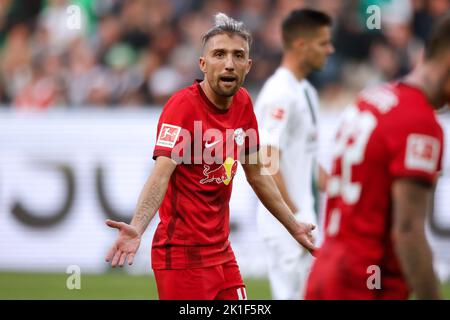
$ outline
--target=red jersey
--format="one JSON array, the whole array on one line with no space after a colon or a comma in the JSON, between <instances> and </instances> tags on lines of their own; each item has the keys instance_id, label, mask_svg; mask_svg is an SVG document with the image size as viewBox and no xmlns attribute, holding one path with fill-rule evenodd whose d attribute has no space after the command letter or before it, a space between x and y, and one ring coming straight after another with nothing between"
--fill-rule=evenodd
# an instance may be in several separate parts
<instances>
[{"instance_id":1,"label":"red jersey","mask_svg":"<svg viewBox=\"0 0 450 320\"><path fill-rule=\"evenodd\" d=\"M159 209L160 221L154 236L152 247L152 265L154 269L174 269L206 267L225 263L235 258L229 242L229 202L232 190L232 181L237 169L239 156L244 152L248 153L256 151L259 147L259 140L257 124L251 100L246 90L242 88L235 94L228 110L219 110L206 96L198 82L174 94L165 106L159 119L156 144L153 157L164 156L174 159L178 164L170 179L167 191Z\"/></svg>"},{"instance_id":2,"label":"red jersey","mask_svg":"<svg viewBox=\"0 0 450 320\"><path fill-rule=\"evenodd\" d=\"M387 297L395 290L401 294L390 297L403 297L408 294L408 289L395 254L391 237L392 204L391 197L391 188L394 180L403 177L417 179L429 184L434 184L441 167L441 161L443 150L443 131L436 118L433 108L420 90L400 82L362 91L357 100L357 105L348 109L344 115L342 124L337 134L331 178L329 182L325 226L325 238L312 271L308 291L311 295L314 291L320 298L320 290L328 291L327 286L339 283L341 288L327 298L374 298L382 296ZM381 290L369 290L366 281L373 272L373 266L379 267L381 272ZM345 290L359 291L363 295L345 295Z\"/></svg>"}]
</instances>

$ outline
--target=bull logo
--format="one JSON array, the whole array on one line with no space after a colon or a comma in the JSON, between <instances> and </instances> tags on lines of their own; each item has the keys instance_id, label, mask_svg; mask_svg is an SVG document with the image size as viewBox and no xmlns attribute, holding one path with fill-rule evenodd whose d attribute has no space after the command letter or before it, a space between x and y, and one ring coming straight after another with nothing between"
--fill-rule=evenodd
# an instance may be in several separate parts
<instances>
[{"instance_id":1,"label":"bull logo","mask_svg":"<svg viewBox=\"0 0 450 320\"><path fill-rule=\"evenodd\" d=\"M200 183L203 184L209 183L214 181L218 184L223 182L226 186L231 182L237 171L237 166L238 162L230 157L228 157L223 164L219 165L216 169L211 169L209 165L204 165L204 169L203 173L205 177L204 179L200 180Z\"/></svg>"}]
</instances>

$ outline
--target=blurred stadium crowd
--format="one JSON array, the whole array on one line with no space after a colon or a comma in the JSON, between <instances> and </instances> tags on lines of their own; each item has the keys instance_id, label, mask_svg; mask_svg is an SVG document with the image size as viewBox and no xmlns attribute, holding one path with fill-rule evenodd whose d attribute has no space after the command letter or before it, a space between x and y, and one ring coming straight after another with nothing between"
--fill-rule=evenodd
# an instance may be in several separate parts
<instances>
[{"instance_id":1,"label":"blurred stadium crowd","mask_svg":"<svg viewBox=\"0 0 450 320\"><path fill-rule=\"evenodd\" d=\"M450 9L450 0L213 0L11 0L0 0L0 105L6 108L45 110L52 108L75 108L83 106L114 108L131 106L142 107L164 104L173 92L201 77L197 63L201 50L200 35L211 26L213 14L222 11L243 22L252 30L254 40L251 55L255 63L244 84L255 98L263 82L279 64L281 55L280 21L293 8L308 6L325 11L335 19L334 40L336 51L323 71L314 75L310 80L319 88L323 105L338 106L363 86L403 76L419 59L423 45L434 19ZM67 8L71 3L81 7L82 21L80 29L69 29L67 25L68 13ZM369 15L366 10L371 5L379 5L381 9L381 29L370 30L365 23Z\"/></svg>"}]
</instances>

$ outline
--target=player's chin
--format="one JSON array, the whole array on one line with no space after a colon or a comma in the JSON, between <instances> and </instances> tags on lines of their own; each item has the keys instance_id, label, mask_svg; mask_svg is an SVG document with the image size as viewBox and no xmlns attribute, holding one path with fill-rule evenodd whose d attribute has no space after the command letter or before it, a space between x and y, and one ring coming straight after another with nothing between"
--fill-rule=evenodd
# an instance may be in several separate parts
<instances>
[{"instance_id":1,"label":"player's chin","mask_svg":"<svg viewBox=\"0 0 450 320\"><path fill-rule=\"evenodd\" d=\"M220 86L220 95L224 97L231 97L235 95L239 88L240 87L236 84L232 86Z\"/></svg>"},{"instance_id":2,"label":"player's chin","mask_svg":"<svg viewBox=\"0 0 450 320\"><path fill-rule=\"evenodd\" d=\"M321 71L325 66L325 61L323 61L318 63L314 66L313 70L314 68L314 71Z\"/></svg>"}]
</instances>

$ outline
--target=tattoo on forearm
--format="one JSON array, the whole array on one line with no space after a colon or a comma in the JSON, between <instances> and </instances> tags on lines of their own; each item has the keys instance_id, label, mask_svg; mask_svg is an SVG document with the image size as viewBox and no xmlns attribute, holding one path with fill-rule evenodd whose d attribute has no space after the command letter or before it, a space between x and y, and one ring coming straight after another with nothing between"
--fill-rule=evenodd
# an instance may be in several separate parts
<instances>
[{"instance_id":1,"label":"tattoo on forearm","mask_svg":"<svg viewBox=\"0 0 450 320\"><path fill-rule=\"evenodd\" d=\"M290 221L296 224L297 222L293 214L289 214L289 217Z\"/></svg>"},{"instance_id":2,"label":"tattoo on forearm","mask_svg":"<svg viewBox=\"0 0 450 320\"><path fill-rule=\"evenodd\" d=\"M142 199L138 206L137 211L135 218L136 222L137 222L141 225L147 225L153 215L158 209L164 197L164 193L161 189L159 184L156 182L149 186L149 190L147 194L143 194Z\"/></svg>"}]
</instances>

